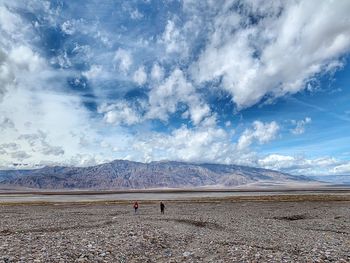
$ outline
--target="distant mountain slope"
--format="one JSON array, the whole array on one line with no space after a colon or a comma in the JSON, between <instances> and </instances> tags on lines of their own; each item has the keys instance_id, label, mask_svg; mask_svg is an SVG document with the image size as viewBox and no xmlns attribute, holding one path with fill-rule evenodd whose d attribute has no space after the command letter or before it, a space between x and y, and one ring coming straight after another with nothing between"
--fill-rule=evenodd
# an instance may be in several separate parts
<instances>
[{"instance_id":1,"label":"distant mountain slope","mask_svg":"<svg viewBox=\"0 0 350 263\"><path fill-rule=\"evenodd\" d=\"M177 188L190 187L213 186L217 185L227 187L241 185L256 182L273 181L294 182L307 181L311 180L302 176L296 176L276 171L250 167L233 165L209 164L200 164L169 161L142 163L123 160L116 160L109 163L88 167L47 167L39 169L22 171L1 171L0 175L3 178L1 183L8 186L25 187L45 189L137 189L166 187Z\"/></svg>"},{"instance_id":2,"label":"distant mountain slope","mask_svg":"<svg viewBox=\"0 0 350 263\"><path fill-rule=\"evenodd\" d=\"M320 175L318 176L314 175L312 176L308 176L312 179L322 182L326 182L334 184L350 185L350 175Z\"/></svg>"},{"instance_id":3,"label":"distant mountain slope","mask_svg":"<svg viewBox=\"0 0 350 263\"><path fill-rule=\"evenodd\" d=\"M1 183L5 180L7 180L15 178L15 177L24 175L28 174L28 175L32 173L33 170L0 170L0 183Z\"/></svg>"}]
</instances>

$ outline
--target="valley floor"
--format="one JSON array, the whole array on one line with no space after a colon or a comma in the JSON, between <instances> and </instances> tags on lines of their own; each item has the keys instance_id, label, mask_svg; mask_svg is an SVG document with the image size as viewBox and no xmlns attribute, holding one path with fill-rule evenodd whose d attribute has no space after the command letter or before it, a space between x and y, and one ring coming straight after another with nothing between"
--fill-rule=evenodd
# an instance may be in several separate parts
<instances>
[{"instance_id":1,"label":"valley floor","mask_svg":"<svg viewBox=\"0 0 350 263\"><path fill-rule=\"evenodd\" d=\"M167 201L165 215L160 214L158 202L140 202L139 212L134 214L131 203L78 203L74 204L64 203L27 205L29 204L0 204L0 262L350 262L350 201L293 201L281 202L277 200L267 202L230 200L226 199L196 202L176 201Z\"/></svg>"}]
</instances>

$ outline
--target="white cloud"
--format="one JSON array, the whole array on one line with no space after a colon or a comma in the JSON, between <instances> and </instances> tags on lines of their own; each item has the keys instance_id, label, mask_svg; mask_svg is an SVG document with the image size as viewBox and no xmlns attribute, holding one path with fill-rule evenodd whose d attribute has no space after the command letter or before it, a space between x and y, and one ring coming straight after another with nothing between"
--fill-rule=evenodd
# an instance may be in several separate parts
<instances>
[{"instance_id":1,"label":"white cloud","mask_svg":"<svg viewBox=\"0 0 350 263\"><path fill-rule=\"evenodd\" d=\"M274 98L289 94L293 94L305 88L305 84L317 74L332 71L341 64L339 59L350 50L350 20L348 19L349 1L301 1L281 2L276 4L266 3L257 5L253 0L242 4L241 9L245 11L239 13L231 10L231 4L224 5L208 26L209 30L209 40L207 45L197 61L192 67L192 77L198 82L208 81L222 77L222 88L229 92L238 108L244 108L256 104L267 96ZM251 24L245 13L257 17L257 23Z\"/></svg>"},{"instance_id":2,"label":"white cloud","mask_svg":"<svg viewBox=\"0 0 350 263\"><path fill-rule=\"evenodd\" d=\"M78 133L85 132L91 142L93 138L98 138L94 130L90 125L89 115L81 105L79 99L65 95L57 94L48 91L39 93L31 90L19 83L17 89L9 91L6 96L6 100L1 103L0 111L0 115L5 116L6 121L2 131L2 135L0 141L5 143L16 142L20 153L25 152L27 155L26 162L35 165L42 161L65 162L71 157L88 148L80 145L80 139L72 135L72 132ZM18 155L14 152L9 152L10 154L1 155L3 165L14 163L19 161L19 155L23 159L23 154ZM28 120L32 121L28 126Z\"/></svg>"},{"instance_id":3,"label":"white cloud","mask_svg":"<svg viewBox=\"0 0 350 263\"><path fill-rule=\"evenodd\" d=\"M11 34L16 33L17 29L22 23L21 19L17 15L12 13L4 6L0 6L0 24L1 30L3 30L7 33Z\"/></svg>"},{"instance_id":4,"label":"white cloud","mask_svg":"<svg viewBox=\"0 0 350 263\"><path fill-rule=\"evenodd\" d=\"M35 133L29 134L23 134L19 135L17 139L29 144L32 151L37 152L39 152L44 155L62 155L64 154L64 150L59 146L54 146L50 144L47 140L47 135L44 131L39 130Z\"/></svg>"},{"instance_id":5,"label":"white cloud","mask_svg":"<svg viewBox=\"0 0 350 263\"><path fill-rule=\"evenodd\" d=\"M295 128L291 130L292 133L296 135L299 135L304 133L305 131L305 125L311 123L311 121L312 121L310 117L307 117L303 120L298 120L300 121L293 120L291 121L294 126L295 124Z\"/></svg>"},{"instance_id":6,"label":"white cloud","mask_svg":"<svg viewBox=\"0 0 350 263\"><path fill-rule=\"evenodd\" d=\"M91 65L91 66L89 70L82 73L82 75L91 80L95 79L101 76L102 72L103 69L101 65Z\"/></svg>"},{"instance_id":7,"label":"white cloud","mask_svg":"<svg viewBox=\"0 0 350 263\"><path fill-rule=\"evenodd\" d=\"M198 125L205 117L210 115L211 113L211 111L208 105L204 103L197 104L197 106L194 102L191 106L190 104L189 113L193 124Z\"/></svg>"},{"instance_id":8,"label":"white cloud","mask_svg":"<svg viewBox=\"0 0 350 263\"><path fill-rule=\"evenodd\" d=\"M202 126L192 129L182 126L168 134L158 133L148 134L145 136L140 136L136 142L132 145L135 151L141 154L140 159L141 161L162 160L166 159L173 160L177 160L203 162L215 162L230 163L236 156L234 147L230 142L230 135L225 130L211 126Z\"/></svg>"},{"instance_id":9,"label":"white cloud","mask_svg":"<svg viewBox=\"0 0 350 263\"><path fill-rule=\"evenodd\" d=\"M152 68L151 74L151 78L156 81L161 81L164 77L164 69L160 66L158 65L160 64L155 63Z\"/></svg>"},{"instance_id":10,"label":"white cloud","mask_svg":"<svg viewBox=\"0 0 350 263\"><path fill-rule=\"evenodd\" d=\"M0 130L11 129L15 128L13 121L6 117L2 116L0 118Z\"/></svg>"},{"instance_id":11,"label":"white cloud","mask_svg":"<svg viewBox=\"0 0 350 263\"><path fill-rule=\"evenodd\" d=\"M348 162L343 164L342 164L334 167L332 170L334 174L350 174L350 162Z\"/></svg>"},{"instance_id":12,"label":"white cloud","mask_svg":"<svg viewBox=\"0 0 350 263\"><path fill-rule=\"evenodd\" d=\"M25 70L29 72L30 73L37 72L44 69L44 67L46 67L44 59L42 59L39 55L34 52L27 46L26 46L21 45L14 48L10 51L8 59L9 59L14 67L19 70Z\"/></svg>"},{"instance_id":13,"label":"white cloud","mask_svg":"<svg viewBox=\"0 0 350 263\"><path fill-rule=\"evenodd\" d=\"M75 25L74 21L73 21L68 20L64 22L61 26L61 30L65 33L69 35L71 35L75 33L76 31Z\"/></svg>"},{"instance_id":14,"label":"white cloud","mask_svg":"<svg viewBox=\"0 0 350 263\"><path fill-rule=\"evenodd\" d=\"M259 163L259 157L256 153L249 149L249 145L246 145L244 149L240 148L233 140L234 130L226 130L217 126L215 116L205 118L197 127L189 128L184 125L168 134L159 132L137 134L132 140L133 152L128 156L139 161L149 161L169 159L170 160L178 160L194 162L206 162L247 165L254 166L269 166L264 163ZM254 131L249 131L255 134L251 140L255 140L261 143L266 143L274 138L277 129L275 123L268 123L266 124L254 122Z\"/></svg>"},{"instance_id":15,"label":"white cloud","mask_svg":"<svg viewBox=\"0 0 350 263\"><path fill-rule=\"evenodd\" d=\"M73 18L73 19L64 20L64 17L57 17L55 18L51 18L53 19L52 23L58 23L57 26L59 26L62 31L63 32L68 35L73 36L80 33L83 34L89 34L91 29L93 28L94 30L94 25L89 24L82 18L77 19ZM96 32L94 36L92 37L101 37L101 32ZM57 15L60 16L60 14L56 14L53 16Z\"/></svg>"},{"instance_id":16,"label":"white cloud","mask_svg":"<svg viewBox=\"0 0 350 263\"><path fill-rule=\"evenodd\" d=\"M71 67L72 65L72 63L66 51L62 51L64 52L59 52L59 54L55 57L54 57L50 60L50 64L53 65L57 64L62 68L66 69Z\"/></svg>"},{"instance_id":17,"label":"white cloud","mask_svg":"<svg viewBox=\"0 0 350 263\"><path fill-rule=\"evenodd\" d=\"M9 50L8 55L5 54L8 52L3 52L0 46L0 102L3 97L7 91L14 89L21 81L25 81L28 85L33 86L37 81L34 80L34 75L37 73L46 69L46 63L39 55L32 51L28 46L18 45ZM30 82L33 81L33 83Z\"/></svg>"},{"instance_id":18,"label":"white cloud","mask_svg":"<svg viewBox=\"0 0 350 263\"><path fill-rule=\"evenodd\" d=\"M280 169L292 168L295 166L298 161L298 159L294 157L290 156L275 154L271 154L259 160L258 161L259 165L266 168L271 169L282 170Z\"/></svg>"},{"instance_id":19,"label":"white cloud","mask_svg":"<svg viewBox=\"0 0 350 263\"><path fill-rule=\"evenodd\" d=\"M100 151L99 142L103 136L99 132L99 127L104 124L98 119L93 117L83 104L83 97L63 91L67 84L66 78L77 72L71 72L65 52L59 54L57 61L50 61L61 65L62 70L55 70L40 53L34 43L38 40L35 27L40 27L36 22L33 26L29 23L24 23L17 14L11 12L18 8L8 9L0 4L1 14L8 12L5 17L1 15L0 20L10 17L8 21L0 23L0 129L1 133L0 142L2 148L0 152L0 168L19 167L25 167L29 168L49 164L94 164L111 159L110 151ZM127 71L132 64L131 56L128 51L119 50L116 54L116 65ZM73 52L78 56L84 56L90 59L92 52L90 46L77 46ZM100 67L98 63L89 69L84 75L89 78L97 77L100 72ZM119 131L120 136L126 141L127 135L124 131ZM31 5L35 2L28 1L27 8L38 8ZM46 23L47 14L45 10L42 17ZM115 142L114 146L119 146L123 142ZM11 146L16 141L16 149ZM115 138L115 132L109 138ZM12 26L2 27L8 23Z\"/></svg>"},{"instance_id":20,"label":"white cloud","mask_svg":"<svg viewBox=\"0 0 350 263\"><path fill-rule=\"evenodd\" d=\"M5 149L13 150L17 150L19 148L18 144L12 142L10 143L5 143L0 145L0 148Z\"/></svg>"},{"instance_id":21,"label":"white cloud","mask_svg":"<svg viewBox=\"0 0 350 263\"><path fill-rule=\"evenodd\" d=\"M54 156L63 155L64 153L64 149L63 151L62 147L58 146L52 146L48 144L44 145L44 146L42 150L42 153L45 155L56 155Z\"/></svg>"},{"instance_id":22,"label":"white cloud","mask_svg":"<svg viewBox=\"0 0 350 263\"><path fill-rule=\"evenodd\" d=\"M144 66L142 66L138 68L135 72L133 76L133 80L139 85L141 86L142 85L146 83L147 79L147 72L146 74Z\"/></svg>"},{"instance_id":23,"label":"white cloud","mask_svg":"<svg viewBox=\"0 0 350 263\"><path fill-rule=\"evenodd\" d=\"M26 167L34 167L38 164L48 162L64 163L78 153L82 152L84 148L79 143L79 139L70 134L75 131L85 130L89 139L98 137L90 125L90 118L79 97L57 92L61 88L65 85L64 81L57 81L63 76L68 76L66 72L52 70L46 60L36 52L23 40L12 44L10 49L5 52L0 49L0 87L7 90L2 90L4 98L0 103L0 128L2 135L0 139L0 144L4 146L16 142L16 149L7 147L5 151L0 151L0 166L8 168L15 164L21 163Z\"/></svg>"},{"instance_id":24,"label":"white cloud","mask_svg":"<svg viewBox=\"0 0 350 263\"><path fill-rule=\"evenodd\" d=\"M57 73L52 70L45 59L32 47L31 42L36 40L33 28L30 23L23 22L19 15L12 12L15 8L0 5L0 80L0 129L2 133L0 140L0 145L5 150L0 153L0 166L9 167L14 163L26 161L32 166L40 160L44 160L64 153L65 140L59 141L62 146L55 146L52 142L63 138L59 128L66 128L74 117L71 110L80 104L69 104L70 100L69 96L61 95L61 102L53 94L52 90L56 88L57 83L53 82L52 78L59 78L61 73ZM62 123L56 119L65 112L69 112ZM45 133L41 131L35 133L40 129L46 129Z\"/></svg>"},{"instance_id":25,"label":"white cloud","mask_svg":"<svg viewBox=\"0 0 350 263\"><path fill-rule=\"evenodd\" d=\"M163 83L152 88L149 94L149 110L146 115L147 118L153 119L157 118L161 120L167 121L169 115L176 112L180 103L185 103L188 107L188 112L191 119L195 125L198 125L204 118L210 114L210 108L201 98L191 83L187 81L183 72L179 69L175 69L167 79Z\"/></svg>"},{"instance_id":26,"label":"white cloud","mask_svg":"<svg viewBox=\"0 0 350 263\"><path fill-rule=\"evenodd\" d=\"M114 60L118 63L118 67L123 73L127 73L128 72L130 67L133 63L133 60L130 52L126 50L119 48L116 52L114 58Z\"/></svg>"},{"instance_id":27,"label":"white cloud","mask_svg":"<svg viewBox=\"0 0 350 263\"><path fill-rule=\"evenodd\" d=\"M22 161L31 157L32 156L27 153L23 151L15 151L17 152L13 152L10 154L13 159L20 161Z\"/></svg>"},{"instance_id":28,"label":"white cloud","mask_svg":"<svg viewBox=\"0 0 350 263\"><path fill-rule=\"evenodd\" d=\"M186 15L179 17L171 14L165 23L163 32L156 36L149 36L147 32L136 36L125 31L125 35L116 33L110 28L103 29L102 24L71 19L61 8L53 9L47 1L26 1L27 13L40 13L40 19L32 24L15 12L24 7L17 1L5 1L0 6L0 167L6 167L19 161L32 165L59 164L90 165L117 158L144 161L167 159L247 164L300 173L317 173L321 170L339 174L348 171L348 164L330 157L310 158L281 155L260 156L252 150L254 143L264 144L277 137L279 127L276 122L254 122L252 127L244 131L236 142L232 139L234 126L228 121L224 129L217 125L222 122L205 99L212 85L205 85L205 81L218 80L222 88L229 93L239 108L248 107L267 98L274 98L302 90L307 82L324 72L333 72L344 64L341 58L349 49L349 3L345 1L259 1L249 0L239 3L239 10L231 7L238 1L187 1L183 5ZM82 62L92 66L82 74L90 80L106 76L111 80L134 81L140 85L149 84L148 100L139 104L117 99L113 104L114 95L107 98L106 86L90 81L101 115L96 115L86 109L80 96L64 91L66 77L72 75L71 67ZM56 56L47 62L37 33L43 24L59 28L70 36ZM152 119L167 121L174 113L193 122L165 133L153 131L147 120ZM311 119L294 120L292 133L301 134ZM142 14L136 9L127 9L132 19L142 19ZM81 34L93 41L80 46L77 37ZM141 131L126 126L138 124L144 122ZM127 87L118 87L115 93L122 94ZM67 55L66 46L72 47L72 55ZM54 70L49 65L60 65L60 71ZM111 49L119 44L125 48Z\"/></svg>"},{"instance_id":29,"label":"white cloud","mask_svg":"<svg viewBox=\"0 0 350 263\"><path fill-rule=\"evenodd\" d=\"M294 156L275 154L271 154L257 159L256 160L256 165L264 168L271 169L288 172L294 174L313 175L322 176L320 175L342 174L346 174L350 172L350 165L348 161L344 161L331 157L306 158L305 156Z\"/></svg>"},{"instance_id":30,"label":"white cloud","mask_svg":"<svg viewBox=\"0 0 350 263\"><path fill-rule=\"evenodd\" d=\"M246 129L240 137L237 144L237 149L242 151L243 150L248 149L249 146L255 141L260 142L258 143L263 144L275 139L280 128L278 124L274 121L273 121L269 123L264 123L260 121L254 121L253 125L253 129Z\"/></svg>"},{"instance_id":31,"label":"white cloud","mask_svg":"<svg viewBox=\"0 0 350 263\"><path fill-rule=\"evenodd\" d=\"M69 160L69 165L74 166L82 167L91 166L103 163L104 163L108 160L105 159L101 156L93 154L78 154L74 156Z\"/></svg>"},{"instance_id":32,"label":"white cloud","mask_svg":"<svg viewBox=\"0 0 350 263\"><path fill-rule=\"evenodd\" d=\"M139 20L139 19L143 18L143 14L138 11L140 10L136 9L132 11L131 10L130 17L135 20Z\"/></svg>"},{"instance_id":33,"label":"white cloud","mask_svg":"<svg viewBox=\"0 0 350 263\"><path fill-rule=\"evenodd\" d=\"M160 42L161 43L165 45L165 49L167 53L180 53L182 57L183 56L187 55L188 51L188 46L185 37L181 31L177 28L175 22L172 20L168 20Z\"/></svg>"},{"instance_id":34,"label":"white cloud","mask_svg":"<svg viewBox=\"0 0 350 263\"><path fill-rule=\"evenodd\" d=\"M8 63L6 57L5 59L5 54L1 52L1 48L0 51L0 96L0 103L5 94L8 89L15 84L14 81L15 79L9 64Z\"/></svg>"},{"instance_id":35,"label":"white cloud","mask_svg":"<svg viewBox=\"0 0 350 263\"><path fill-rule=\"evenodd\" d=\"M124 101L119 101L113 104L105 104L100 107L99 106L98 112L104 114L104 119L106 123L118 125L121 124L132 125L140 122L141 121L141 117L140 115L128 102Z\"/></svg>"}]
</instances>

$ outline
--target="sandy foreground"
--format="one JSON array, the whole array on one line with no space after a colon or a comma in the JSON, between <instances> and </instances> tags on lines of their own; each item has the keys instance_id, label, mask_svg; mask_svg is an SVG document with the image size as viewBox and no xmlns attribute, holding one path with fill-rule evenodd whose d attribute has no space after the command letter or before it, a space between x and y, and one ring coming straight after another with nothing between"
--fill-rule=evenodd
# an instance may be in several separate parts
<instances>
[{"instance_id":1,"label":"sandy foreground","mask_svg":"<svg viewBox=\"0 0 350 263\"><path fill-rule=\"evenodd\" d=\"M161 216L158 201L141 201L139 212L135 215L130 202L54 203L19 204L0 204L0 262L350 262L350 196L310 198L306 197L292 198L275 196L270 198L264 197L249 200L235 198L182 201L167 201L165 214Z\"/></svg>"}]
</instances>

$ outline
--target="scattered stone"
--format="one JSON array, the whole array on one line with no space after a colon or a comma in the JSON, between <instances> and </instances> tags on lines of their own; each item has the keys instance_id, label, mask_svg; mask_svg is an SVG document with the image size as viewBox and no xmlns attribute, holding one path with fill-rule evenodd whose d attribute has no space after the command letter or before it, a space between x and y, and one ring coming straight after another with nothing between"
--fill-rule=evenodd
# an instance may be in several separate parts
<instances>
[{"instance_id":1,"label":"scattered stone","mask_svg":"<svg viewBox=\"0 0 350 263\"><path fill-rule=\"evenodd\" d=\"M183 253L184 258L185 257L189 257L192 253L187 251Z\"/></svg>"},{"instance_id":2,"label":"scattered stone","mask_svg":"<svg viewBox=\"0 0 350 263\"><path fill-rule=\"evenodd\" d=\"M350 215L349 204L345 202L334 202L330 205L326 202L223 202L217 203L209 203L168 202L166 215L159 215L158 204L142 204L138 215L134 216L129 205L93 204L88 205L70 204L37 206L22 205L0 206L0 214L5 216L0 219L0 262L8 263L13 262L129 262L283 262L350 262L349 246L350 234Z\"/></svg>"}]
</instances>

